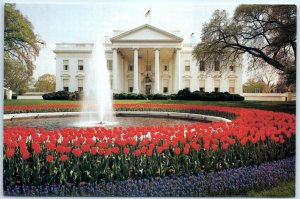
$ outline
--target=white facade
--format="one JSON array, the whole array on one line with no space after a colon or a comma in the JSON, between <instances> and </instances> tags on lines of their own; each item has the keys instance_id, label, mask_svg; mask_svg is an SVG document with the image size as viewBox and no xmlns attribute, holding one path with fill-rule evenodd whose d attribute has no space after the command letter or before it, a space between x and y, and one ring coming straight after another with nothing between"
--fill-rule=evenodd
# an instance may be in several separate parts
<instances>
[{"instance_id":1,"label":"white facade","mask_svg":"<svg viewBox=\"0 0 300 199\"><path fill-rule=\"evenodd\" d=\"M128 31L113 31L113 38L105 37L105 52L109 70L111 71L111 85L114 93L129 92L148 94L159 93L168 94L175 93L184 88L188 88L192 91L199 90L210 92L215 91L242 94L242 70L241 66L236 66L221 74L219 71L208 72L205 68L206 63L202 63L202 68L192 56L193 49L196 44L193 35L189 41L184 41L179 35L179 31L168 32L147 24ZM56 52L56 90L67 90L71 91L84 90L83 86L83 82L86 77L83 68L88 67L87 63L92 50L93 44L60 43L56 45L55 54ZM222 63L215 62L217 65Z\"/></svg>"}]
</instances>

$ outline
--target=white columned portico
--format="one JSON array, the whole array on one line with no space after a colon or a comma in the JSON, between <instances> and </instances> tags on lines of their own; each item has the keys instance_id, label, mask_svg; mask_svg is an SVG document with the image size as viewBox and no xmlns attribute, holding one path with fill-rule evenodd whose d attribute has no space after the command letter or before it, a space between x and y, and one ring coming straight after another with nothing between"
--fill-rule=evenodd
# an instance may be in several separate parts
<instances>
[{"instance_id":1,"label":"white columned portico","mask_svg":"<svg viewBox=\"0 0 300 199\"><path fill-rule=\"evenodd\" d=\"M154 93L159 93L159 86L160 88L159 79L159 49L156 48L155 51L155 84Z\"/></svg>"},{"instance_id":2,"label":"white columned portico","mask_svg":"<svg viewBox=\"0 0 300 199\"><path fill-rule=\"evenodd\" d=\"M180 53L181 49L179 48L177 48L176 51L176 59L175 57L176 61L175 60L176 64L176 72L175 76L176 80L175 84L176 82L175 92L178 92L181 88L181 81L182 83L181 76L181 66L180 61L181 63L180 57Z\"/></svg>"},{"instance_id":3,"label":"white columned portico","mask_svg":"<svg viewBox=\"0 0 300 199\"><path fill-rule=\"evenodd\" d=\"M133 93L139 93L138 80L138 48L134 48L134 76L133 89Z\"/></svg>"},{"instance_id":4,"label":"white columned portico","mask_svg":"<svg viewBox=\"0 0 300 199\"><path fill-rule=\"evenodd\" d=\"M118 68L118 61L117 48L113 48L113 58L112 63L113 61L112 72L113 76L112 87L113 92L117 92L117 88L118 90L117 86L118 76L117 78L118 70L117 72Z\"/></svg>"}]
</instances>

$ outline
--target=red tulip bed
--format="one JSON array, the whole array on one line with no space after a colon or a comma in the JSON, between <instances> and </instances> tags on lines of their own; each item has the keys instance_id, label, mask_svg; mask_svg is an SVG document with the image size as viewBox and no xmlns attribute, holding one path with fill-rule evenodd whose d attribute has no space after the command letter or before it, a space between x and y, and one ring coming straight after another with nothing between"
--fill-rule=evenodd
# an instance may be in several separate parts
<instances>
[{"instance_id":1,"label":"red tulip bed","mask_svg":"<svg viewBox=\"0 0 300 199\"><path fill-rule=\"evenodd\" d=\"M63 196L76 195L119 196L202 196L240 194L239 190L230 191L229 184L242 183L245 177L238 177L238 173L245 175L252 169L258 169L253 165L260 165L267 170L263 173L274 171L273 178L257 179L253 177L240 190L245 191L255 187L270 186L279 181L292 178L295 172L293 166L295 151L295 115L283 113L253 109L214 106L147 104L119 104L114 107L118 110L144 111L146 110L188 112L222 116L233 120L230 122L220 122L184 124L180 125L132 127L127 128L117 127L113 129L99 128L64 128L51 131L41 128L37 129L22 127L4 128L4 195L59 195ZM186 192L189 187L196 187L194 184L176 191L164 191L162 195L155 192L131 192L127 195L125 190L119 191L130 184L138 190L150 190L149 183L155 187L157 182L164 182L164 186L173 187L183 183L190 183L191 178L197 178L197 189ZM237 179L230 183L225 183L227 188L219 188L215 181L212 185L206 185L211 179L220 178L223 172L227 173L233 172ZM278 161L285 161L290 163L270 163L278 166L266 166L267 162ZM209 186L217 186L216 191L207 191ZM179 183L185 175L187 182ZM282 168L289 169L289 175L282 175L287 171ZM46 105L45 109L49 110L52 106ZM22 110L31 110L28 106ZM15 110L8 108L13 111L20 110L18 106ZM227 179L227 177L221 177L221 181ZM280 175L276 171L282 170ZM115 187L113 190L107 186ZM3 110L8 111L7 106ZM202 180L198 179L199 174ZM148 183L147 187L143 182ZM94 190L91 194L89 190Z\"/></svg>"}]
</instances>

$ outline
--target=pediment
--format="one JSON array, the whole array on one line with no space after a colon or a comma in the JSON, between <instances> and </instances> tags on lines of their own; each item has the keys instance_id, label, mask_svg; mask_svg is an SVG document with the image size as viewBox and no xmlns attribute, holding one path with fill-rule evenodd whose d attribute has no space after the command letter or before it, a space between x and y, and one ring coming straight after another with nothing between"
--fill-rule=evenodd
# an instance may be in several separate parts
<instances>
[{"instance_id":1,"label":"pediment","mask_svg":"<svg viewBox=\"0 0 300 199\"><path fill-rule=\"evenodd\" d=\"M237 78L237 75L230 75L227 77L233 79Z\"/></svg>"},{"instance_id":2,"label":"pediment","mask_svg":"<svg viewBox=\"0 0 300 199\"><path fill-rule=\"evenodd\" d=\"M86 77L82 74L78 74L74 77L79 78L81 78Z\"/></svg>"},{"instance_id":3,"label":"pediment","mask_svg":"<svg viewBox=\"0 0 300 199\"><path fill-rule=\"evenodd\" d=\"M183 78L188 79L192 78L192 76L190 75L184 75Z\"/></svg>"},{"instance_id":4,"label":"pediment","mask_svg":"<svg viewBox=\"0 0 300 199\"><path fill-rule=\"evenodd\" d=\"M62 74L61 77L72 77L68 74Z\"/></svg>"},{"instance_id":5,"label":"pediment","mask_svg":"<svg viewBox=\"0 0 300 199\"><path fill-rule=\"evenodd\" d=\"M111 42L128 42L132 41L145 42L153 41L170 42L182 42L183 40L182 38L161 29L155 27L148 24L147 24L140 26L131 30L124 32L116 36L111 38Z\"/></svg>"}]
</instances>

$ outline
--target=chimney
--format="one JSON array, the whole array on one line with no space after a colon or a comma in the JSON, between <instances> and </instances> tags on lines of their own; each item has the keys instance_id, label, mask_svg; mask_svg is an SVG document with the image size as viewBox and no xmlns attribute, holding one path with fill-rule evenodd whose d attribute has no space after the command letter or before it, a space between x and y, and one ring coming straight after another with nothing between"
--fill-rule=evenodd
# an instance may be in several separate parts
<instances>
[{"instance_id":1,"label":"chimney","mask_svg":"<svg viewBox=\"0 0 300 199\"><path fill-rule=\"evenodd\" d=\"M105 40L104 43L110 43L110 39L109 36L105 36Z\"/></svg>"}]
</instances>

